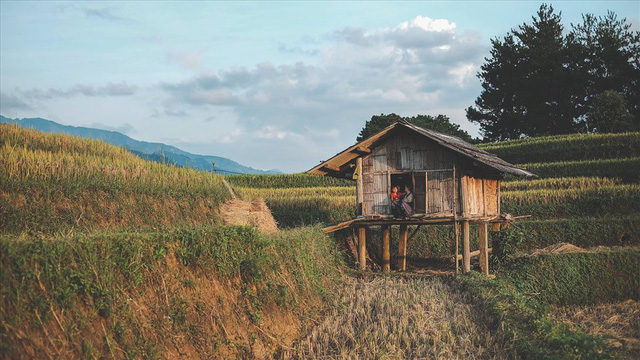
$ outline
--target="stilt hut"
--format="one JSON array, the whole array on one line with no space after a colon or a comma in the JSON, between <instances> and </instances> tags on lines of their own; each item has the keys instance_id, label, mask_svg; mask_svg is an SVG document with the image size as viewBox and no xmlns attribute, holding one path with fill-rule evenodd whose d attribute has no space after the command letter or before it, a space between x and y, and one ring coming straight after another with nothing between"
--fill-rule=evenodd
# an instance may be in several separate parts
<instances>
[{"instance_id":1,"label":"stilt hut","mask_svg":"<svg viewBox=\"0 0 640 360\"><path fill-rule=\"evenodd\" d=\"M406 270L406 254L409 226L416 225L413 235L422 225L453 224L455 229L456 253L454 257L457 273L461 259L463 272L469 272L471 256L480 256L480 265L483 273L488 274L488 225L498 230L501 223L510 222L515 217L500 212L500 183L505 174L528 177L534 175L456 137L421 128L402 120L393 124L374 135L346 149L306 172L317 175L356 179L356 204L358 217L325 229L326 233L349 227L358 228L358 261L361 269L366 269L366 230L373 226L382 226L382 271L390 271L389 235L391 226L400 225L399 252L397 262L399 270ZM394 186L409 187L414 194L411 206L415 212L412 216L399 219L392 215L391 190ZM471 252L469 242L470 224L478 224L479 238L479 250ZM460 227L462 234L462 255L458 255Z\"/></svg>"}]
</instances>

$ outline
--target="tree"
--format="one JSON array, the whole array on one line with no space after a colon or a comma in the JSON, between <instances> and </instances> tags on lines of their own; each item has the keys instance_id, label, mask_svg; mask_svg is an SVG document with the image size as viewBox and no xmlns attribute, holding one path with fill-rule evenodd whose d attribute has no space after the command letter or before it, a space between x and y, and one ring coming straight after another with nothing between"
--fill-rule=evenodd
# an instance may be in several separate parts
<instances>
[{"instance_id":1,"label":"tree","mask_svg":"<svg viewBox=\"0 0 640 360\"><path fill-rule=\"evenodd\" d=\"M365 125L360 132L356 140L358 142L368 138L394 123L399 121L404 120L414 125L427 129L458 137L468 142L474 142L474 139L465 131L461 129L459 125L451 123L449 118L444 115L439 115L435 117L428 115L417 115L412 117L404 118L394 113L386 115L384 114L372 116L371 120L367 121Z\"/></svg>"},{"instance_id":2,"label":"tree","mask_svg":"<svg viewBox=\"0 0 640 360\"><path fill-rule=\"evenodd\" d=\"M626 23L626 19L618 20L617 15L610 10L605 17L596 17L591 14L583 15L583 23L572 27L572 30L568 36L568 43L574 56L575 71L579 74L581 91L577 92L577 106L580 123L582 130L589 131L597 126L587 122L590 117L586 116L588 112L593 112L592 108L597 100L603 96L610 98L614 94L607 91L612 91L622 96L633 123L640 126L640 33L630 31L631 24Z\"/></svg>"},{"instance_id":3,"label":"tree","mask_svg":"<svg viewBox=\"0 0 640 360\"><path fill-rule=\"evenodd\" d=\"M517 138L525 136L536 136L561 133L568 133L574 131L575 108L572 99L574 80L569 65L571 58L562 33L561 14L555 14L552 5L542 4L531 24L522 24L502 39L496 38L492 40L491 56L482 67L478 76L482 81L482 92L475 102L475 107L467 108L467 118L471 121L480 124L483 135L490 140L500 140Z\"/></svg>"},{"instance_id":4,"label":"tree","mask_svg":"<svg viewBox=\"0 0 640 360\"><path fill-rule=\"evenodd\" d=\"M622 93L612 90L608 90L595 97L592 105L587 115L587 123L590 126L589 131L603 133L618 132L633 131L639 128L634 124L633 117L628 110L626 102Z\"/></svg>"}]
</instances>

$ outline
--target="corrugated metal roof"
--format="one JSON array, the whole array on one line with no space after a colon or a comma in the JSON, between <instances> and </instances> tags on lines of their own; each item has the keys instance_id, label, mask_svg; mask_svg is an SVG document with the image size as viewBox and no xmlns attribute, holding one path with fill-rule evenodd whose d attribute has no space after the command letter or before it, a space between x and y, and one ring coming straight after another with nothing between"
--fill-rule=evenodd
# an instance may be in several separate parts
<instances>
[{"instance_id":1,"label":"corrugated metal roof","mask_svg":"<svg viewBox=\"0 0 640 360\"><path fill-rule=\"evenodd\" d=\"M339 168L342 170L336 173L342 173L343 167L361 155L361 150L369 148L394 129L401 127L411 130L434 141L439 144L467 157L484 164L502 173L507 173L519 176L535 177L536 175L523 169L521 169L499 158L495 155L485 151L457 137L422 128L404 121L394 123L376 134L348 148L316 166L308 171L309 174L324 175L332 175L333 171L329 169Z\"/></svg>"}]
</instances>

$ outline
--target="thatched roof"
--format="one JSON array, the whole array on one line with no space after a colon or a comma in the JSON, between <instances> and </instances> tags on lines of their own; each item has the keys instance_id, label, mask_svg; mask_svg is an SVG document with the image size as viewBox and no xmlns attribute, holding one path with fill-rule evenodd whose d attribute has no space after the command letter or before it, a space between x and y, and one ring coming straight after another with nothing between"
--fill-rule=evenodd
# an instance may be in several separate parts
<instances>
[{"instance_id":1,"label":"thatched roof","mask_svg":"<svg viewBox=\"0 0 640 360\"><path fill-rule=\"evenodd\" d=\"M338 176L347 172L346 166L351 163L358 157L367 153L381 143L400 129L408 129L472 160L483 164L502 173L506 173L521 176L534 177L536 175L523 169L521 169L499 158L495 155L485 151L457 137L422 128L409 123L405 121L401 121L391 125L374 135L348 148L306 172L310 174L321 175Z\"/></svg>"}]
</instances>

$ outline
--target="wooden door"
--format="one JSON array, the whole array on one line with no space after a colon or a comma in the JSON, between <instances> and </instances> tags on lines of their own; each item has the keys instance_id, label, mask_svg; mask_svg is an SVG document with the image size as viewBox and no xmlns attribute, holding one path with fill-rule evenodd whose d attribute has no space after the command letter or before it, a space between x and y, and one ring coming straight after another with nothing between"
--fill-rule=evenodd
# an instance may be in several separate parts
<instances>
[{"instance_id":1,"label":"wooden door","mask_svg":"<svg viewBox=\"0 0 640 360\"><path fill-rule=\"evenodd\" d=\"M386 215L391 214L390 207L389 191L388 178L388 173L374 173L373 176L372 198L373 202L372 210L371 214Z\"/></svg>"},{"instance_id":2,"label":"wooden door","mask_svg":"<svg viewBox=\"0 0 640 360\"><path fill-rule=\"evenodd\" d=\"M453 170L435 170L433 171L427 171L427 214L432 215L446 215L453 214L454 204L454 193Z\"/></svg>"},{"instance_id":3,"label":"wooden door","mask_svg":"<svg viewBox=\"0 0 640 360\"><path fill-rule=\"evenodd\" d=\"M425 172L413 173L414 205L415 207L414 212L418 214L423 214L427 213L427 176Z\"/></svg>"}]
</instances>

